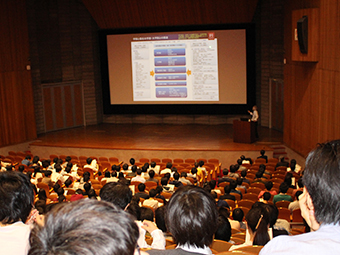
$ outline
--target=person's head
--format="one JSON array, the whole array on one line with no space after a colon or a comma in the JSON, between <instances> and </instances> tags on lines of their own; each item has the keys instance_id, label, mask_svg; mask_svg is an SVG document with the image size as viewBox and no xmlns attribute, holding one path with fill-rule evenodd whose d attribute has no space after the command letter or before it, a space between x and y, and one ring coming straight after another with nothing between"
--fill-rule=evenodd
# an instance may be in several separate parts
<instances>
[{"instance_id":1,"label":"person's head","mask_svg":"<svg viewBox=\"0 0 340 255\"><path fill-rule=\"evenodd\" d=\"M157 194L161 194L162 190L163 192L163 187L160 185L159 184L156 188L156 190Z\"/></svg>"},{"instance_id":2,"label":"person's head","mask_svg":"<svg viewBox=\"0 0 340 255\"><path fill-rule=\"evenodd\" d=\"M233 164L234 165L230 165L230 169L229 167L231 173L236 173L236 172L238 168Z\"/></svg>"},{"instance_id":3,"label":"person's head","mask_svg":"<svg viewBox=\"0 0 340 255\"><path fill-rule=\"evenodd\" d=\"M157 193L156 189L151 189L149 192L149 196L152 198L154 198L157 194Z\"/></svg>"},{"instance_id":4,"label":"person's head","mask_svg":"<svg viewBox=\"0 0 340 255\"><path fill-rule=\"evenodd\" d=\"M287 193L287 192L289 188L288 184L284 182L282 183L281 183L279 187L279 192L281 193L285 193L283 194Z\"/></svg>"},{"instance_id":5,"label":"person's head","mask_svg":"<svg viewBox=\"0 0 340 255\"><path fill-rule=\"evenodd\" d=\"M85 182L89 182L90 178L90 173L89 172L85 172L83 175L83 181Z\"/></svg>"},{"instance_id":6,"label":"person's head","mask_svg":"<svg viewBox=\"0 0 340 255\"><path fill-rule=\"evenodd\" d=\"M44 189L40 189L38 193L38 199L41 200L45 200L46 202L47 198L46 191Z\"/></svg>"},{"instance_id":7,"label":"person's head","mask_svg":"<svg viewBox=\"0 0 340 255\"><path fill-rule=\"evenodd\" d=\"M197 173L197 168L193 167L191 170L191 174L193 174L193 175Z\"/></svg>"},{"instance_id":8,"label":"person's head","mask_svg":"<svg viewBox=\"0 0 340 255\"><path fill-rule=\"evenodd\" d=\"M243 180L242 179L241 177L238 177L236 180L237 185L242 185Z\"/></svg>"},{"instance_id":9,"label":"person's head","mask_svg":"<svg viewBox=\"0 0 340 255\"><path fill-rule=\"evenodd\" d=\"M91 164L92 160L93 159L89 157L89 158L86 159L87 164Z\"/></svg>"},{"instance_id":10,"label":"person's head","mask_svg":"<svg viewBox=\"0 0 340 255\"><path fill-rule=\"evenodd\" d=\"M247 227L249 231L251 231L254 236L253 245L265 245L270 239L269 234L268 236L269 217L268 213L264 208L263 206L258 206L260 207L255 207L251 208L247 214L246 213L245 219L247 223Z\"/></svg>"},{"instance_id":11,"label":"person's head","mask_svg":"<svg viewBox=\"0 0 340 255\"><path fill-rule=\"evenodd\" d=\"M303 178L300 178L297 182L299 188L303 188L304 186L303 182Z\"/></svg>"},{"instance_id":12,"label":"person's head","mask_svg":"<svg viewBox=\"0 0 340 255\"><path fill-rule=\"evenodd\" d=\"M85 183L84 186L84 190L86 191L87 195L88 193L92 186L91 187L91 183Z\"/></svg>"},{"instance_id":13,"label":"person's head","mask_svg":"<svg viewBox=\"0 0 340 255\"><path fill-rule=\"evenodd\" d=\"M241 177L245 178L247 174L247 170L242 170L241 173Z\"/></svg>"},{"instance_id":14,"label":"person's head","mask_svg":"<svg viewBox=\"0 0 340 255\"><path fill-rule=\"evenodd\" d=\"M38 156L34 156L32 162L33 164L37 164L38 163L40 158Z\"/></svg>"},{"instance_id":15,"label":"person's head","mask_svg":"<svg viewBox=\"0 0 340 255\"><path fill-rule=\"evenodd\" d=\"M219 216L218 219L218 225L217 229L215 233L215 239L222 240L228 242L229 242L231 235L231 226L229 220L222 216Z\"/></svg>"},{"instance_id":16,"label":"person's head","mask_svg":"<svg viewBox=\"0 0 340 255\"><path fill-rule=\"evenodd\" d=\"M49 170L44 172L45 176L46 177L50 177L52 175L52 171Z\"/></svg>"},{"instance_id":17,"label":"person's head","mask_svg":"<svg viewBox=\"0 0 340 255\"><path fill-rule=\"evenodd\" d=\"M94 189L90 189L88 192L88 198L91 199L97 199L97 195Z\"/></svg>"},{"instance_id":18,"label":"person's head","mask_svg":"<svg viewBox=\"0 0 340 255\"><path fill-rule=\"evenodd\" d=\"M135 163L135 159L134 158L130 158L129 162L130 162L131 165L134 165Z\"/></svg>"},{"instance_id":19,"label":"person's head","mask_svg":"<svg viewBox=\"0 0 340 255\"><path fill-rule=\"evenodd\" d=\"M256 171L255 177L258 178L262 178L263 174L263 172L259 171L257 173Z\"/></svg>"},{"instance_id":20,"label":"person's head","mask_svg":"<svg viewBox=\"0 0 340 255\"><path fill-rule=\"evenodd\" d=\"M230 186L231 190L235 190L237 186L237 184L235 180L230 180Z\"/></svg>"},{"instance_id":21,"label":"person's head","mask_svg":"<svg viewBox=\"0 0 340 255\"><path fill-rule=\"evenodd\" d=\"M29 254L33 255L44 254L78 254L83 255L87 254L100 255L130 255L134 254L139 234L138 227L129 215L116 206L107 202L100 201L92 200L80 200L70 203L64 203L53 208L45 218L44 222L44 226L36 226L32 231L30 241L30 249Z\"/></svg>"},{"instance_id":22,"label":"person's head","mask_svg":"<svg viewBox=\"0 0 340 255\"><path fill-rule=\"evenodd\" d=\"M66 167L65 170L66 173L71 173L71 167Z\"/></svg>"},{"instance_id":23,"label":"person's head","mask_svg":"<svg viewBox=\"0 0 340 255\"><path fill-rule=\"evenodd\" d=\"M265 183L265 187L269 192L271 190L273 186L273 182L269 181Z\"/></svg>"},{"instance_id":24,"label":"person's head","mask_svg":"<svg viewBox=\"0 0 340 255\"><path fill-rule=\"evenodd\" d=\"M181 177L186 178L187 177L187 173L183 171L182 173L181 171Z\"/></svg>"},{"instance_id":25,"label":"person's head","mask_svg":"<svg viewBox=\"0 0 340 255\"><path fill-rule=\"evenodd\" d=\"M26 155L25 159L27 160L31 160L31 156L30 155Z\"/></svg>"},{"instance_id":26,"label":"person's head","mask_svg":"<svg viewBox=\"0 0 340 255\"><path fill-rule=\"evenodd\" d=\"M226 168L224 168L222 172L224 176L227 176L229 172L230 171Z\"/></svg>"},{"instance_id":27,"label":"person's head","mask_svg":"<svg viewBox=\"0 0 340 255\"><path fill-rule=\"evenodd\" d=\"M155 222L158 228L164 232L167 232L167 230L165 222L165 216L166 206L160 206L162 207L158 207L155 211Z\"/></svg>"},{"instance_id":28,"label":"person's head","mask_svg":"<svg viewBox=\"0 0 340 255\"><path fill-rule=\"evenodd\" d=\"M57 196L62 196L64 193L64 189L61 187L59 187L56 193L59 195Z\"/></svg>"},{"instance_id":29,"label":"person's head","mask_svg":"<svg viewBox=\"0 0 340 255\"><path fill-rule=\"evenodd\" d=\"M284 162L285 158L286 157L281 157L280 160L280 162Z\"/></svg>"},{"instance_id":30,"label":"person's head","mask_svg":"<svg viewBox=\"0 0 340 255\"><path fill-rule=\"evenodd\" d=\"M149 172L149 176L150 178L154 178L155 174L155 171L154 170L150 170Z\"/></svg>"},{"instance_id":31,"label":"person's head","mask_svg":"<svg viewBox=\"0 0 340 255\"><path fill-rule=\"evenodd\" d=\"M295 193L295 197L298 201L299 199L299 197L303 192L299 190Z\"/></svg>"},{"instance_id":32,"label":"person's head","mask_svg":"<svg viewBox=\"0 0 340 255\"><path fill-rule=\"evenodd\" d=\"M62 168L59 164L56 164L55 167L56 172L59 173L61 172Z\"/></svg>"},{"instance_id":33,"label":"person's head","mask_svg":"<svg viewBox=\"0 0 340 255\"><path fill-rule=\"evenodd\" d=\"M65 159L65 161L69 163L70 161L71 163L72 158L69 156L68 155Z\"/></svg>"},{"instance_id":34,"label":"person's head","mask_svg":"<svg viewBox=\"0 0 340 255\"><path fill-rule=\"evenodd\" d=\"M271 194L269 192L265 192L263 195L263 199L267 201L269 201L271 197Z\"/></svg>"},{"instance_id":35,"label":"person's head","mask_svg":"<svg viewBox=\"0 0 340 255\"><path fill-rule=\"evenodd\" d=\"M18 168L18 171L22 173L23 173L23 172L25 169L24 165L20 165Z\"/></svg>"},{"instance_id":36,"label":"person's head","mask_svg":"<svg viewBox=\"0 0 340 255\"><path fill-rule=\"evenodd\" d=\"M11 171L9 172L0 172L0 222L3 224L11 224L16 222L21 221L25 223L29 215L33 205L34 197L34 193L32 187L31 187L29 178L25 174L18 172Z\"/></svg>"},{"instance_id":37,"label":"person's head","mask_svg":"<svg viewBox=\"0 0 340 255\"><path fill-rule=\"evenodd\" d=\"M230 185L226 185L224 188L225 195L226 194L230 194L231 190L231 186Z\"/></svg>"},{"instance_id":38,"label":"person's head","mask_svg":"<svg viewBox=\"0 0 340 255\"><path fill-rule=\"evenodd\" d=\"M177 172L175 172L173 176L173 177L177 182L179 180L180 174Z\"/></svg>"},{"instance_id":39,"label":"person's head","mask_svg":"<svg viewBox=\"0 0 340 255\"><path fill-rule=\"evenodd\" d=\"M124 185L120 183L111 182L105 184L100 191L100 196L101 200L110 202L118 206L122 209L124 210L128 205L131 201L132 197L132 193L128 186Z\"/></svg>"},{"instance_id":40,"label":"person's head","mask_svg":"<svg viewBox=\"0 0 340 255\"><path fill-rule=\"evenodd\" d=\"M261 150L260 152L261 156L264 156L265 152L265 150Z\"/></svg>"},{"instance_id":41,"label":"person's head","mask_svg":"<svg viewBox=\"0 0 340 255\"><path fill-rule=\"evenodd\" d=\"M128 164L126 163L124 163L122 167L124 171L127 171L128 169Z\"/></svg>"},{"instance_id":42,"label":"person's head","mask_svg":"<svg viewBox=\"0 0 340 255\"><path fill-rule=\"evenodd\" d=\"M140 176L142 174L142 170L141 169L137 169L136 174Z\"/></svg>"},{"instance_id":43,"label":"person's head","mask_svg":"<svg viewBox=\"0 0 340 255\"><path fill-rule=\"evenodd\" d=\"M240 158L242 161L245 160L245 156L243 155L241 155Z\"/></svg>"},{"instance_id":44,"label":"person's head","mask_svg":"<svg viewBox=\"0 0 340 255\"><path fill-rule=\"evenodd\" d=\"M79 194L83 195L83 193L82 189L77 189L75 192L75 194Z\"/></svg>"},{"instance_id":45,"label":"person's head","mask_svg":"<svg viewBox=\"0 0 340 255\"><path fill-rule=\"evenodd\" d=\"M144 192L146 187L144 183L140 183L139 185L138 183L138 189L140 192Z\"/></svg>"},{"instance_id":46,"label":"person's head","mask_svg":"<svg viewBox=\"0 0 340 255\"><path fill-rule=\"evenodd\" d=\"M151 168L155 168L156 166L156 162L154 161L153 160L150 164Z\"/></svg>"},{"instance_id":47,"label":"person's head","mask_svg":"<svg viewBox=\"0 0 340 255\"><path fill-rule=\"evenodd\" d=\"M161 180L161 185L163 185L163 186L168 184L168 178L164 177L162 177Z\"/></svg>"},{"instance_id":48,"label":"person's head","mask_svg":"<svg viewBox=\"0 0 340 255\"><path fill-rule=\"evenodd\" d=\"M194 245L200 248L208 246L212 243L214 234L217 228L217 221L218 215L214 200L209 193L196 186L184 186L186 187L179 188L172 196L167 207L166 222L168 230L172 233L175 243L181 245L187 244L188 245Z\"/></svg>"},{"instance_id":49,"label":"person's head","mask_svg":"<svg viewBox=\"0 0 340 255\"><path fill-rule=\"evenodd\" d=\"M132 165L131 170L133 173L136 173L137 169L137 166L136 165Z\"/></svg>"},{"instance_id":50,"label":"person's head","mask_svg":"<svg viewBox=\"0 0 340 255\"><path fill-rule=\"evenodd\" d=\"M110 178L110 176L111 176L109 171L106 171L104 175L105 178Z\"/></svg>"},{"instance_id":51,"label":"person's head","mask_svg":"<svg viewBox=\"0 0 340 255\"><path fill-rule=\"evenodd\" d=\"M235 208L232 213L232 218L235 220L240 222L243 221L244 215L244 213L242 209L240 208Z\"/></svg>"},{"instance_id":52,"label":"person's head","mask_svg":"<svg viewBox=\"0 0 340 255\"><path fill-rule=\"evenodd\" d=\"M284 179L284 181L289 187L292 183L292 177L291 177L288 175L286 175Z\"/></svg>"},{"instance_id":53,"label":"person's head","mask_svg":"<svg viewBox=\"0 0 340 255\"><path fill-rule=\"evenodd\" d=\"M13 171L13 167L10 163L10 165L8 165L4 168L6 168L6 171Z\"/></svg>"},{"instance_id":54,"label":"person's head","mask_svg":"<svg viewBox=\"0 0 340 255\"><path fill-rule=\"evenodd\" d=\"M113 171L111 174L111 177L117 177L117 171Z\"/></svg>"},{"instance_id":55,"label":"person's head","mask_svg":"<svg viewBox=\"0 0 340 255\"><path fill-rule=\"evenodd\" d=\"M204 161L202 160L201 159L198 163L198 164L201 168L204 164Z\"/></svg>"},{"instance_id":56,"label":"person's head","mask_svg":"<svg viewBox=\"0 0 340 255\"><path fill-rule=\"evenodd\" d=\"M68 188L72 185L72 181L71 178L69 178L64 182L66 183L64 183L67 188ZM85 184L84 187L85 189Z\"/></svg>"},{"instance_id":57,"label":"person's head","mask_svg":"<svg viewBox=\"0 0 340 255\"><path fill-rule=\"evenodd\" d=\"M171 169L172 167L172 163L171 162L167 162L166 164L166 168L167 168Z\"/></svg>"},{"instance_id":58,"label":"person's head","mask_svg":"<svg viewBox=\"0 0 340 255\"><path fill-rule=\"evenodd\" d=\"M151 208L141 207L140 210L140 220L143 221L145 220L154 221L154 213L152 209Z\"/></svg>"},{"instance_id":59,"label":"person's head","mask_svg":"<svg viewBox=\"0 0 340 255\"><path fill-rule=\"evenodd\" d=\"M237 163L240 167L242 164L242 159L238 159L237 162Z\"/></svg>"},{"instance_id":60,"label":"person's head","mask_svg":"<svg viewBox=\"0 0 340 255\"><path fill-rule=\"evenodd\" d=\"M257 111L257 109L258 109L256 105L255 104L252 108L253 111Z\"/></svg>"},{"instance_id":61,"label":"person's head","mask_svg":"<svg viewBox=\"0 0 340 255\"><path fill-rule=\"evenodd\" d=\"M111 166L111 170L114 171L116 171L116 165L115 164Z\"/></svg>"},{"instance_id":62,"label":"person's head","mask_svg":"<svg viewBox=\"0 0 340 255\"><path fill-rule=\"evenodd\" d=\"M340 221L340 176L339 172L340 168L340 139L320 144L311 152L309 154L306 160L305 169L303 177L303 183L305 187L304 193L307 204L314 212L315 220L320 224L338 224Z\"/></svg>"},{"instance_id":63,"label":"person's head","mask_svg":"<svg viewBox=\"0 0 340 255\"><path fill-rule=\"evenodd\" d=\"M171 176L170 173L166 173L165 175L164 173L164 178L167 178L169 182Z\"/></svg>"}]
</instances>

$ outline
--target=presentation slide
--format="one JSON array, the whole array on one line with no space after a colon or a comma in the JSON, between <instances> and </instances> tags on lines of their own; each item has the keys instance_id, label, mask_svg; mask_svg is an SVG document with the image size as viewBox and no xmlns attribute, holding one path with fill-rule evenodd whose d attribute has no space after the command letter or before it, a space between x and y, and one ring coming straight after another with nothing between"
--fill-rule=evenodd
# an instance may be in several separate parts
<instances>
[{"instance_id":1,"label":"presentation slide","mask_svg":"<svg viewBox=\"0 0 340 255\"><path fill-rule=\"evenodd\" d=\"M246 29L231 29L225 30L145 33L135 34L106 34L109 90L111 105L158 104L247 104L247 72Z\"/></svg>"}]
</instances>

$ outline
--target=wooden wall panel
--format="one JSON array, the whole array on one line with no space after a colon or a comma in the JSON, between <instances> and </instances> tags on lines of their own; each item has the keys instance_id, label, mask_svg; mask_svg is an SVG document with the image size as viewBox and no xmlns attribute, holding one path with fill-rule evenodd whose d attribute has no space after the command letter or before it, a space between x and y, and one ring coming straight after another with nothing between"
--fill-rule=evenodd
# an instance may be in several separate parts
<instances>
[{"instance_id":1,"label":"wooden wall panel","mask_svg":"<svg viewBox=\"0 0 340 255\"><path fill-rule=\"evenodd\" d=\"M248 23L252 21L258 0L199 0L188 0L184 1L180 0L148 0L144 1L136 0L125 1L115 0L83 0L83 2L100 28L104 29L138 27L165 26L174 26L198 24L244 23Z\"/></svg>"},{"instance_id":2,"label":"wooden wall panel","mask_svg":"<svg viewBox=\"0 0 340 255\"><path fill-rule=\"evenodd\" d=\"M319 143L327 140L340 139L340 123L339 119L340 113L340 92L339 88L340 80L340 64L339 60L340 48L340 31L339 27L340 23L340 18L339 14L340 8L337 0L305 1L295 1L291 0L286 2L285 11L285 22L290 23L292 19L291 13L296 9L319 8L320 36L319 40L320 44L319 59L319 63L310 63L294 62L291 58L292 48L291 44L292 36L290 29L292 24L285 26L285 43L287 63L285 67L285 115L284 142L290 147L304 156Z\"/></svg>"},{"instance_id":3,"label":"wooden wall panel","mask_svg":"<svg viewBox=\"0 0 340 255\"><path fill-rule=\"evenodd\" d=\"M65 104L64 102L65 113L68 113L66 114L65 115L66 122L65 125L67 127L73 127L74 125L73 118L73 108L72 91L71 86L64 86L64 96Z\"/></svg>"},{"instance_id":4,"label":"wooden wall panel","mask_svg":"<svg viewBox=\"0 0 340 255\"><path fill-rule=\"evenodd\" d=\"M49 87L45 87L47 88L43 88L44 107L45 121L45 130L48 131L54 130L53 114L52 101L51 92L51 88Z\"/></svg>"},{"instance_id":5,"label":"wooden wall panel","mask_svg":"<svg viewBox=\"0 0 340 255\"><path fill-rule=\"evenodd\" d=\"M8 145L27 141L36 138L36 130L34 114L32 84L30 72L26 70L26 65L30 64L29 59L29 46L27 21L25 1L14 0L12 1L0 1L0 93L0 146Z\"/></svg>"},{"instance_id":6,"label":"wooden wall panel","mask_svg":"<svg viewBox=\"0 0 340 255\"><path fill-rule=\"evenodd\" d=\"M84 120L83 119L83 109L82 104L83 106L83 101L82 94L81 85L75 85L74 88L74 95L75 103L74 107L75 113L75 119L76 125L82 125Z\"/></svg>"}]
</instances>

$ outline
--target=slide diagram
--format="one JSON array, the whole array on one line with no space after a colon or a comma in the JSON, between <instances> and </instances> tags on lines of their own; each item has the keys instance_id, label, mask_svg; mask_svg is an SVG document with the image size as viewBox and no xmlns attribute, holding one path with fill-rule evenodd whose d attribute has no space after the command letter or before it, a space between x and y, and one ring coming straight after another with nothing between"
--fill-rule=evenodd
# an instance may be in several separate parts
<instances>
[{"instance_id":1,"label":"slide diagram","mask_svg":"<svg viewBox=\"0 0 340 255\"><path fill-rule=\"evenodd\" d=\"M212 39L205 38L203 39L169 40L155 41L151 40L141 41L131 43L133 86L133 96L134 101L218 101L219 98L217 38Z\"/></svg>"}]
</instances>

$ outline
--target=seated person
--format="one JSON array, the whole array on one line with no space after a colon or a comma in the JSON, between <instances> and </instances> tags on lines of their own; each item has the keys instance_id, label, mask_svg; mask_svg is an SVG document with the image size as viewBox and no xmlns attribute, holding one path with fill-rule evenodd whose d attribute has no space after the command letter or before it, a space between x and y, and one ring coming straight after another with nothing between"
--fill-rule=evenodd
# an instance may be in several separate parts
<instances>
[{"instance_id":1,"label":"seated person","mask_svg":"<svg viewBox=\"0 0 340 255\"><path fill-rule=\"evenodd\" d=\"M173 163L169 162L166 164L166 168L162 170L161 170L160 174L163 175L167 173L170 173L171 175L172 170L171 172L172 164Z\"/></svg>"},{"instance_id":2,"label":"seated person","mask_svg":"<svg viewBox=\"0 0 340 255\"><path fill-rule=\"evenodd\" d=\"M218 178L218 185L223 182L230 182L232 179L228 177L229 172L227 168L224 168L222 172L223 174L224 175L220 178Z\"/></svg>"},{"instance_id":3,"label":"seated person","mask_svg":"<svg viewBox=\"0 0 340 255\"><path fill-rule=\"evenodd\" d=\"M220 196L220 199L225 200L225 199L229 199L234 201L236 200L235 196L234 196L230 194L231 190L231 186L230 185L226 185L224 188L224 193L225 191L224 195Z\"/></svg>"},{"instance_id":4,"label":"seated person","mask_svg":"<svg viewBox=\"0 0 340 255\"><path fill-rule=\"evenodd\" d=\"M295 209L300 209L299 198L299 196L304 192L302 191L297 191L295 194L295 201L291 202L288 207L288 209L291 211L291 215Z\"/></svg>"},{"instance_id":5,"label":"seated person","mask_svg":"<svg viewBox=\"0 0 340 255\"><path fill-rule=\"evenodd\" d=\"M237 190L236 191L237 184L235 180L231 180L230 183L230 187L231 189L230 194L233 195L231 194L235 193L239 194L241 199L242 199L243 196L241 191Z\"/></svg>"},{"instance_id":6,"label":"seated person","mask_svg":"<svg viewBox=\"0 0 340 255\"><path fill-rule=\"evenodd\" d=\"M266 160L266 163L268 163L268 158L265 154L265 150L261 150L260 152L260 156L256 158L258 158L258 159L262 158Z\"/></svg>"},{"instance_id":7,"label":"seated person","mask_svg":"<svg viewBox=\"0 0 340 255\"><path fill-rule=\"evenodd\" d=\"M137 169L138 169L136 165L132 165L131 170L132 171L127 173L127 177L136 177L136 175Z\"/></svg>"},{"instance_id":8,"label":"seated person","mask_svg":"<svg viewBox=\"0 0 340 255\"><path fill-rule=\"evenodd\" d=\"M162 177L161 180L161 185L163 189L164 192L172 193L174 192L174 188L175 186L171 184L168 184L169 179L166 177Z\"/></svg>"},{"instance_id":9,"label":"seated person","mask_svg":"<svg viewBox=\"0 0 340 255\"><path fill-rule=\"evenodd\" d=\"M264 203L267 204L268 204L268 203L270 200L272 196L269 192L265 192L262 197L259 201Z\"/></svg>"},{"instance_id":10,"label":"seated person","mask_svg":"<svg viewBox=\"0 0 340 255\"><path fill-rule=\"evenodd\" d=\"M284 182L280 184L279 190L279 194L274 196L273 201L274 204L276 204L276 202L281 201L288 201L292 202L293 200L291 196L287 194L286 194L288 190L289 187L288 187L287 183Z\"/></svg>"},{"instance_id":11,"label":"seated person","mask_svg":"<svg viewBox=\"0 0 340 255\"><path fill-rule=\"evenodd\" d=\"M118 206L123 210L126 210L131 202L132 198L132 193L128 186L120 183L111 182L104 185L100 192L100 197L102 201L106 201L114 204ZM158 229L153 223L148 221L142 222L136 222L139 227L139 231L140 235L138 240L138 244L140 248L146 248L165 249L165 240L161 230ZM146 231L149 232L153 239L151 246L146 243L145 238Z\"/></svg>"},{"instance_id":12,"label":"seated person","mask_svg":"<svg viewBox=\"0 0 340 255\"><path fill-rule=\"evenodd\" d=\"M249 181L246 177L247 173L247 170L242 170L241 173L241 177L243 182L250 184L250 179Z\"/></svg>"},{"instance_id":13,"label":"seated person","mask_svg":"<svg viewBox=\"0 0 340 255\"><path fill-rule=\"evenodd\" d=\"M50 188L54 187L53 186L53 183L51 179L52 171L46 171L44 172L45 176L44 178L43 176L42 182L47 184L49 187Z\"/></svg>"},{"instance_id":14,"label":"seated person","mask_svg":"<svg viewBox=\"0 0 340 255\"><path fill-rule=\"evenodd\" d=\"M140 175L142 175L142 171L141 169L137 169L136 174L137 174L135 178L134 176L131 180L131 182L139 182L144 183L147 181Z\"/></svg>"},{"instance_id":15,"label":"seated person","mask_svg":"<svg viewBox=\"0 0 340 255\"><path fill-rule=\"evenodd\" d=\"M236 173L238 169L238 166L236 165L230 165L230 172L228 173L228 177L235 178L236 178L240 177L238 173Z\"/></svg>"},{"instance_id":16,"label":"seated person","mask_svg":"<svg viewBox=\"0 0 340 255\"><path fill-rule=\"evenodd\" d=\"M160 168L160 166L155 163L157 162L152 161L150 164L150 166L148 170L148 173L151 169L152 170L157 174L159 174Z\"/></svg>"},{"instance_id":17,"label":"seated person","mask_svg":"<svg viewBox=\"0 0 340 255\"><path fill-rule=\"evenodd\" d=\"M176 249L160 251L152 250L148 251L149 255L158 254L212 254L212 253L209 247L213 241L214 235L217 229L217 225L218 213L213 199L210 194L200 187L194 186L184 186L177 190L171 198L167 206L166 221L166 225L173 238L177 246Z\"/></svg>"},{"instance_id":18,"label":"seated person","mask_svg":"<svg viewBox=\"0 0 340 255\"><path fill-rule=\"evenodd\" d=\"M97 165L97 161L96 159L88 158L87 158L86 162L87 164L83 166L83 169L88 168L92 169L94 173L97 172L98 172L99 168L98 163Z\"/></svg>"},{"instance_id":19,"label":"seated person","mask_svg":"<svg viewBox=\"0 0 340 255\"><path fill-rule=\"evenodd\" d=\"M154 208L154 210L158 208L158 200L155 199L156 194L157 196L157 191L155 189L151 189L149 193L149 199L147 199L143 202L143 206L146 205L144 206L149 206L153 208Z\"/></svg>"},{"instance_id":20,"label":"seated person","mask_svg":"<svg viewBox=\"0 0 340 255\"><path fill-rule=\"evenodd\" d=\"M137 249L137 242L139 234L138 228L134 221L126 213L116 206L107 202L100 201L92 200L81 200L70 203L65 203L53 209L45 218L43 226L37 225L32 231L30 242L31 248L28 254L82 254L105 255L133 255ZM88 240L96 240L91 242Z\"/></svg>"},{"instance_id":21,"label":"seated person","mask_svg":"<svg viewBox=\"0 0 340 255\"><path fill-rule=\"evenodd\" d=\"M159 180L155 178L154 179L155 173L155 171L154 170L150 170L149 173L149 179L145 180L147 181L151 181L156 183L157 185L159 182Z\"/></svg>"},{"instance_id":22,"label":"seated person","mask_svg":"<svg viewBox=\"0 0 340 255\"><path fill-rule=\"evenodd\" d=\"M237 160L238 170L239 171L247 170L245 171L249 170L244 166L242 165L242 161L243 160L239 159Z\"/></svg>"},{"instance_id":23,"label":"seated person","mask_svg":"<svg viewBox=\"0 0 340 255\"><path fill-rule=\"evenodd\" d=\"M247 158L243 155L241 155L240 158L242 160L242 164L251 164L252 166L253 163L251 158Z\"/></svg>"},{"instance_id":24,"label":"seated person","mask_svg":"<svg viewBox=\"0 0 340 255\"><path fill-rule=\"evenodd\" d=\"M277 167L283 166L288 168L289 166L289 162L285 161L285 157L281 157L280 160L276 165L275 169L276 171Z\"/></svg>"},{"instance_id":25,"label":"seated person","mask_svg":"<svg viewBox=\"0 0 340 255\"><path fill-rule=\"evenodd\" d=\"M181 171L181 178L180 176L179 181L183 183L183 184L192 185L191 180L190 182L187 178L186 180L187 174L187 173L183 171L182 173Z\"/></svg>"},{"instance_id":26,"label":"seated person","mask_svg":"<svg viewBox=\"0 0 340 255\"><path fill-rule=\"evenodd\" d=\"M178 172L175 172L173 175L174 180L173 180L168 183L176 186L174 187L179 187L183 186L183 185L181 181L179 181L179 178L180 176Z\"/></svg>"},{"instance_id":27,"label":"seated person","mask_svg":"<svg viewBox=\"0 0 340 255\"><path fill-rule=\"evenodd\" d=\"M33 207L34 199L34 193L28 177L24 174L14 171L0 172L0 202L1 206L0 215L0 254L27 254L29 247L30 226L25 224L29 219L31 220L35 218L36 214L30 214Z\"/></svg>"},{"instance_id":28,"label":"seated person","mask_svg":"<svg viewBox=\"0 0 340 255\"><path fill-rule=\"evenodd\" d=\"M268 233L269 221L269 216L267 211L262 207L252 207L246 215L245 219L246 221L246 226L247 234L249 234L249 240L247 237L244 244L231 246L229 250L230 251L243 247L255 245L259 245L263 246L268 242L270 241L270 237Z\"/></svg>"},{"instance_id":29,"label":"seated person","mask_svg":"<svg viewBox=\"0 0 340 255\"><path fill-rule=\"evenodd\" d=\"M134 196L137 196L144 199L149 199L150 195L149 197L149 194L146 193L145 190L146 187L144 183L140 183L137 188L138 188L138 192L134 194L136 195Z\"/></svg>"},{"instance_id":30,"label":"seated person","mask_svg":"<svg viewBox=\"0 0 340 255\"><path fill-rule=\"evenodd\" d=\"M229 219L230 224L233 229L241 230L242 229L246 229L246 226L244 222L243 223L244 214L243 210L240 208L235 208L232 213L232 218L234 219Z\"/></svg>"},{"instance_id":31,"label":"seated person","mask_svg":"<svg viewBox=\"0 0 340 255\"><path fill-rule=\"evenodd\" d=\"M246 186L242 185L243 183L243 179L240 177L239 176L236 180L237 186L237 188L241 188L245 190L245 193L247 193L247 189Z\"/></svg>"},{"instance_id":32,"label":"seated person","mask_svg":"<svg viewBox=\"0 0 340 255\"><path fill-rule=\"evenodd\" d=\"M277 195L277 192L274 190L272 190L273 184L273 182L269 181L265 183L265 187L266 189L261 191L258 196L259 199L263 197L261 196L263 196L265 192L268 192L273 196Z\"/></svg>"}]
</instances>

